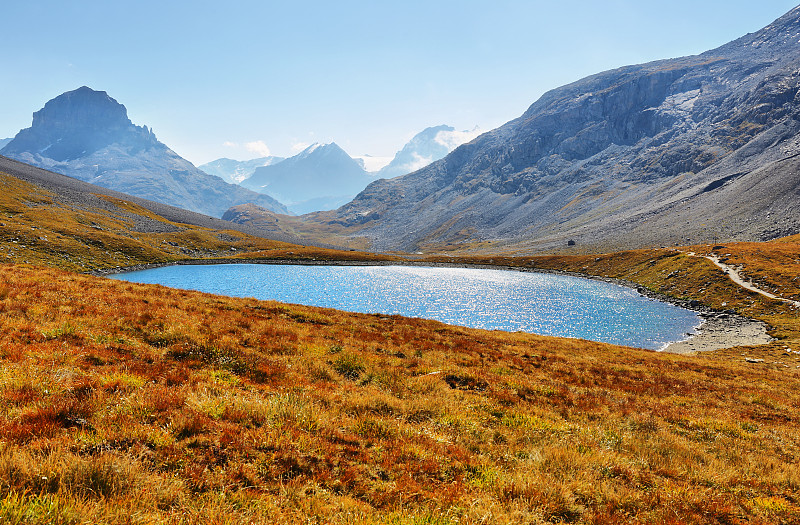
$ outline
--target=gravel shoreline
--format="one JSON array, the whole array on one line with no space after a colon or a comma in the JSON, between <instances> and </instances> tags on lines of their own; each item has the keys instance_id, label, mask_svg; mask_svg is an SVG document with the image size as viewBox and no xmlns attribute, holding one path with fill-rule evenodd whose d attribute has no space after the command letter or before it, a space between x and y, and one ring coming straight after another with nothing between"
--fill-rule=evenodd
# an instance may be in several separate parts
<instances>
[{"instance_id":1,"label":"gravel shoreline","mask_svg":"<svg viewBox=\"0 0 800 525\"><path fill-rule=\"evenodd\" d=\"M718 311L702 306L698 301L684 301L651 291L637 284L627 280L587 275L575 272L525 267L415 261L353 261L262 259L226 259L188 260L165 263L143 264L126 267L111 268L86 272L97 277L168 266L183 265L238 264L322 265L361 266L405 266L490 269L530 272L572 276L613 283L633 289L644 296L696 312L701 319L701 323L694 334L687 334L687 339L670 343L658 351L682 354L690 354L738 346L754 346L768 343L773 340L767 333L768 327L766 323L741 316L732 311Z\"/></svg>"}]
</instances>

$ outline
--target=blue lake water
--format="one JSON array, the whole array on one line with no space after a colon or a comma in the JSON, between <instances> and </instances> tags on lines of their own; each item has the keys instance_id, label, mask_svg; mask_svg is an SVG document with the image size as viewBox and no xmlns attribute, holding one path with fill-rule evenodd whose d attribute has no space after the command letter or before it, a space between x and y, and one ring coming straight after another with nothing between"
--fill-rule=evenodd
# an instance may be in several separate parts
<instances>
[{"instance_id":1,"label":"blue lake water","mask_svg":"<svg viewBox=\"0 0 800 525\"><path fill-rule=\"evenodd\" d=\"M319 266L252 264L225 264L221 265L176 265L115 275L111 278L141 283L151 283L236 297L245 297L332 308L354 312L394 314L439 320L453 325L579 338L658 350L670 342L684 339L701 323L696 313L642 296L634 290L615 284L561 275L490 269L413 267L409 266Z\"/></svg>"}]
</instances>

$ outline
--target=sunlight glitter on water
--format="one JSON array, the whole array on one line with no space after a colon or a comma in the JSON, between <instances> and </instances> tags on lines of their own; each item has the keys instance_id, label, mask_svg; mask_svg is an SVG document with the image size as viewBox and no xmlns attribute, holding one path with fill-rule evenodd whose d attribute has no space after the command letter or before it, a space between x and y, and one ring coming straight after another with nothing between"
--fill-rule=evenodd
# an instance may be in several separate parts
<instances>
[{"instance_id":1,"label":"sunlight glitter on water","mask_svg":"<svg viewBox=\"0 0 800 525\"><path fill-rule=\"evenodd\" d=\"M696 313L644 297L633 290L615 284L568 276L492 269L415 267L407 266L312 266L296 265L228 264L222 265L178 265L116 275L116 279L190 289L230 296L245 297L332 308L354 312L394 314L439 320L446 323L470 327L580 338L652 349L659 349L669 342L685 339L701 322Z\"/></svg>"}]
</instances>

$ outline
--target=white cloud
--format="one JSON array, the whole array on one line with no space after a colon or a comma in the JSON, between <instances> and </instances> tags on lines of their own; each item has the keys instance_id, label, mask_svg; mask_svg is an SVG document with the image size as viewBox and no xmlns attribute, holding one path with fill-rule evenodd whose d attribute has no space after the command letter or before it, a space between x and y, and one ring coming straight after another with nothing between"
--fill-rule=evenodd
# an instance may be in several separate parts
<instances>
[{"instance_id":1,"label":"white cloud","mask_svg":"<svg viewBox=\"0 0 800 525\"><path fill-rule=\"evenodd\" d=\"M410 173L422 168L432 163L434 158L428 157L424 157L415 152L413 153L414 161L406 164L402 167ZM436 139L438 142L438 133Z\"/></svg>"},{"instance_id":2,"label":"white cloud","mask_svg":"<svg viewBox=\"0 0 800 525\"><path fill-rule=\"evenodd\" d=\"M270 156L270 150L266 144L261 140L256 141L245 143L245 147L249 152L257 154L263 157Z\"/></svg>"},{"instance_id":3,"label":"white cloud","mask_svg":"<svg viewBox=\"0 0 800 525\"><path fill-rule=\"evenodd\" d=\"M474 139L482 133L482 131L477 125L474 129L466 131L440 131L436 136L435 141L440 144L446 146L451 151L457 147Z\"/></svg>"},{"instance_id":4,"label":"white cloud","mask_svg":"<svg viewBox=\"0 0 800 525\"><path fill-rule=\"evenodd\" d=\"M230 141L225 141L223 144L223 146L231 148L236 148L240 147L235 143Z\"/></svg>"}]
</instances>

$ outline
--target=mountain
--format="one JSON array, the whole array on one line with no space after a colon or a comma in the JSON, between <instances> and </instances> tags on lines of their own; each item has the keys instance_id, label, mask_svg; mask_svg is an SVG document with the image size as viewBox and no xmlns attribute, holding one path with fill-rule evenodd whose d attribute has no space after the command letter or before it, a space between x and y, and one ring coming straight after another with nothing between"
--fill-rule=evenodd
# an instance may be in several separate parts
<instances>
[{"instance_id":1,"label":"mountain","mask_svg":"<svg viewBox=\"0 0 800 525\"><path fill-rule=\"evenodd\" d=\"M234 230L254 236L297 244L302 242L297 237L275 228L262 228L257 225L245 224L236 224L211 216L126 194L27 164L4 156L0 156L0 177L9 176L32 185L34 192L47 195L46 201L55 207L83 213L87 211L117 218L128 224L127 228L136 234L147 233L171 233L185 231L185 224L219 232ZM92 226L92 220L81 222L86 228L99 230ZM134 207L127 211L125 206L129 204ZM210 237L217 237L217 233L211 233ZM220 239L224 241L225 235L221 235ZM148 213L140 213L144 210Z\"/></svg>"},{"instance_id":2,"label":"mountain","mask_svg":"<svg viewBox=\"0 0 800 525\"><path fill-rule=\"evenodd\" d=\"M285 207L273 199L225 182L220 178L204 173L160 142L148 126L136 126L128 118L126 108L103 91L96 91L84 86L76 90L62 94L46 103L44 108L34 113L32 127L22 130L0 151L2 155L88 182L129 194L218 217L231 206L249 202L277 212L289 213Z\"/></svg>"},{"instance_id":3,"label":"mountain","mask_svg":"<svg viewBox=\"0 0 800 525\"><path fill-rule=\"evenodd\" d=\"M493 251L504 246L514 253L565 250L621 249L665 244L768 239L800 232L800 74L800 8L796 8L764 29L700 55L636 65L597 74L546 93L520 117L454 150L447 157L409 175L373 182L351 202L333 212L309 216L310 229L322 226L369 241L374 250L436 250L457 242L478 248L491 241Z\"/></svg>"},{"instance_id":4,"label":"mountain","mask_svg":"<svg viewBox=\"0 0 800 525\"><path fill-rule=\"evenodd\" d=\"M349 201L373 179L367 174L358 162L353 159L335 143L328 144L314 144L295 156L273 165L256 168L252 176L241 182L241 186L264 193L286 204L292 212L300 214L318 210L330 210Z\"/></svg>"},{"instance_id":5,"label":"mountain","mask_svg":"<svg viewBox=\"0 0 800 525\"><path fill-rule=\"evenodd\" d=\"M268 166L286 160L282 157L268 156L245 161L239 161L227 158L221 158L202 165L198 166L199 169L208 174L219 177L232 184L237 184L251 176L257 167Z\"/></svg>"},{"instance_id":6,"label":"mountain","mask_svg":"<svg viewBox=\"0 0 800 525\"><path fill-rule=\"evenodd\" d=\"M391 178L413 172L426 166L444 157L460 145L473 139L479 135L478 127L471 131L456 131L453 127L445 125L427 128L413 137L395 156L391 162L380 170L377 175L380 178Z\"/></svg>"},{"instance_id":7,"label":"mountain","mask_svg":"<svg viewBox=\"0 0 800 525\"><path fill-rule=\"evenodd\" d=\"M11 138L8 138L4 139L0 139L0 149L1 149L13 139Z\"/></svg>"},{"instance_id":8,"label":"mountain","mask_svg":"<svg viewBox=\"0 0 800 525\"><path fill-rule=\"evenodd\" d=\"M366 171L372 173L377 173L386 166L393 160L393 157L386 157L374 156L366 154L366 155L357 156L351 157Z\"/></svg>"}]
</instances>

